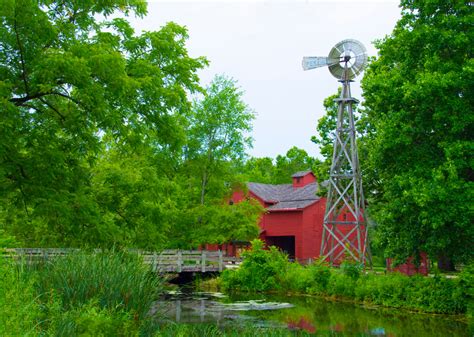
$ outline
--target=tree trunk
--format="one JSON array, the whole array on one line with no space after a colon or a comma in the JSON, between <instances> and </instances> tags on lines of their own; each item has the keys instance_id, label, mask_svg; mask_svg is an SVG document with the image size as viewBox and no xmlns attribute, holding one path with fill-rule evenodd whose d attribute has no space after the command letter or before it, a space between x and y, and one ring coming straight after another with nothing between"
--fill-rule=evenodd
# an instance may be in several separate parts
<instances>
[{"instance_id":1,"label":"tree trunk","mask_svg":"<svg viewBox=\"0 0 474 337\"><path fill-rule=\"evenodd\" d=\"M207 171L206 170L203 174L201 188L201 194L200 199L201 205L204 205L205 194L205 190L207 185L208 179Z\"/></svg>"}]
</instances>

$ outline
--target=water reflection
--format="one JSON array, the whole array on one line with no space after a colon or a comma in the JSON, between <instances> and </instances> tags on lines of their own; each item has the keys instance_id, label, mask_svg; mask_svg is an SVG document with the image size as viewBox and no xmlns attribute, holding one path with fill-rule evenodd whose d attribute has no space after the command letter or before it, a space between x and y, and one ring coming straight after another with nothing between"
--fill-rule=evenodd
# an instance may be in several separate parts
<instances>
[{"instance_id":1,"label":"water reflection","mask_svg":"<svg viewBox=\"0 0 474 337\"><path fill-rule=\"evenodd\" d=\"M328 301L313 297L258 295L250 295L234 294L227 296L217 293L178 293L169 295L156 303L155 309L169 319L183 323L213 323L219 326L251 325L262 327L283 327L291 329L301 329L319 336L385 336L402 337L406 336L433 337L455 336L466 337L473 335L468 330L467 324L457 321L450 317L419 314L387 309L363 307L346 303Z\"/></svg>"}]
</instances>

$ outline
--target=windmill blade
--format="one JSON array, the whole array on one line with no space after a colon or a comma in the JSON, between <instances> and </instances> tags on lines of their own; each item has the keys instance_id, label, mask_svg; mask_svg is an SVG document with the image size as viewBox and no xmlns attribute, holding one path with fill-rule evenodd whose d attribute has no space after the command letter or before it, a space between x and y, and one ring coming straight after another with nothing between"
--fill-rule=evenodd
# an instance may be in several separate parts
<instances>
[{"instance_id":1,"label":"windmill blade","mask_svg":"<svg viewBox=\"0 0 474 337\"><path fill-rule=\"evenodd\" d=\"M328 65L329 64L328 60L329 61L327 57L303 57L302 64L302 66L304 70L308 70Z\"/></svg>"}]
</instances>

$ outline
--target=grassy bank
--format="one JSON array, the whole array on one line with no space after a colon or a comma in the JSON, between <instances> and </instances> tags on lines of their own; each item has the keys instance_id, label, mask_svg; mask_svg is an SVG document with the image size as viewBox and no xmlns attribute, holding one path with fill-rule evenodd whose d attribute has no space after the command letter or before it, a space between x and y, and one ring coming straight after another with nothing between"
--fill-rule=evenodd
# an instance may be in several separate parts
<instances>
[{"instance_id":1,"label":"grassy bank","mask_svg":"<svg viewBox=\"0 0 474 337\"><path fill-rule=\"evenodd\" d=\"M472 303L474 282L474 266L467 266L458 278L450 279L437 275L433 277L414 276L410 277L397 273L391 273L384 275L366 274L358 265L350 263L343 263L341 267L337 269L331 268L321 262L306 266L288 262L286 256L272 247L268 250L263 249L263 243L254 240L251 250L245 253L244 261L239 269L225 271L220 278L220 284L223 290L292 292L347 299L359 302L431 313L450 314L467 314L468 317L472 317L474 307Z\"/></svg>"}]
</instances>

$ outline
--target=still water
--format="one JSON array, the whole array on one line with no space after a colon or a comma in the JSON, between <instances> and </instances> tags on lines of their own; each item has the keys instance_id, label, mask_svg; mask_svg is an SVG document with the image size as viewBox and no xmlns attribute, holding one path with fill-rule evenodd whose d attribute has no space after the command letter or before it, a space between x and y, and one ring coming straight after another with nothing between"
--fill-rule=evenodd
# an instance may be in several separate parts
<instances>
[{"instance_id":1,"label":"still water","mask_svg":"<svg viewBox=\"0 0 474 337\"><path fill-rule=\"evenodd\" d=\"M473 336L466 323L458 321L451 317L434 315L419 314L392 309L372 308L353 304L329 301L320 298L297 296L285 296L261 294L238 294L226 295L219 293L179 292L172 292L156 303L155 309L159 315L180 323L211 323L222 327L239 325L265 327L273 327L304 330L316 335L347 336L365 336L418 337Z\"/></svg>"}]
</instances>

